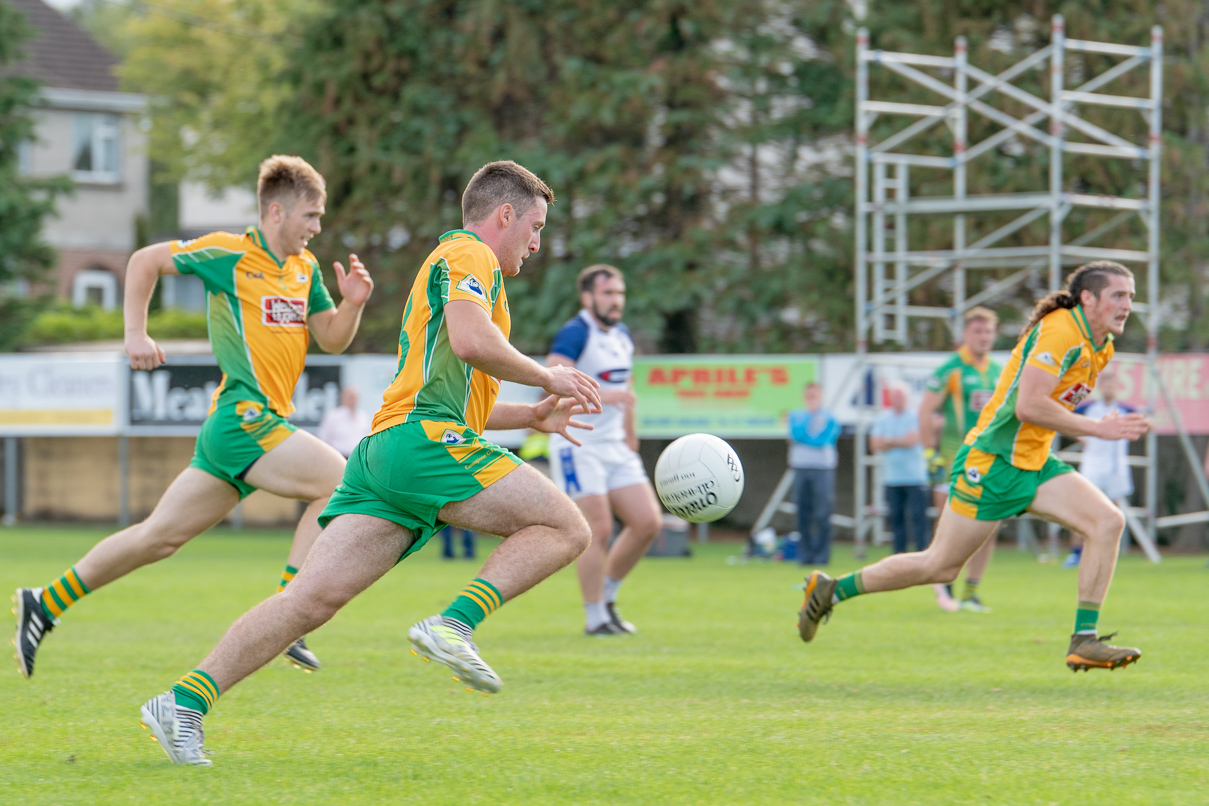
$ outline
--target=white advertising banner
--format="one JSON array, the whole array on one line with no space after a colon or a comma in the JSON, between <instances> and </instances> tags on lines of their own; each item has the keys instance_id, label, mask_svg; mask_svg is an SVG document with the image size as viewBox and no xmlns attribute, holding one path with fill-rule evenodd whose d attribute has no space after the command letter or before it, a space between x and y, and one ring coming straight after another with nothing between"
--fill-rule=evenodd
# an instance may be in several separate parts
<instances>
[{"instance_id":1,"label":"white advertising banner","mask_svg":"<svg viewBox=\"0 0 1209 806\"><path fill-rule=\"evenodd\" d=\"M125 427L126 401L124 381L125 355L76 353L72 354L18 354L0 355L0 436L33 436L56 435L92 436L117 435Z\"/></svg>"}]
</instances>

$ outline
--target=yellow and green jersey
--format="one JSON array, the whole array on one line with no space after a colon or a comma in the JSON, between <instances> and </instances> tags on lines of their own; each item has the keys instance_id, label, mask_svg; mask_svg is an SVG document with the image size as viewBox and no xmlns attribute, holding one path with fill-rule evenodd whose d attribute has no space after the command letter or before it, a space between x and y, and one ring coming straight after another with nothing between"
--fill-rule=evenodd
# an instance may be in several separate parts
<instances>
[{"instance_id":1,"label":"yellow and green jersey","mask_svg":"<svg viewBox=\"0 0 1209 806\"><path fill-rule=\"evenodd\" d=\"M994 393L1002 366L985 355L981 361L976 360L964 344L932 374L927 383L927 390L944 395L942 411L946 419L940 438L939 452L947 464L951 463L969 430L978 421L981 411Z\"/></svg>"},{"instance_id":2,"label":"yellow and green jersey","mask_svg":"<svg viewBox=\"0 0 1209 806\"><path fill-rule=\"evenodd\" d=\"M318 263L310 252L289 256L282 262L269 251L261 231L251 227L242 235L218 232L192 240L171 242L171 252L176 270L201 278L207 292L208 329L213 352L224 375L212 401L210 413L223 403L258 402L285 418L293 412L292 394L304 367L309 338L306 317L335 306L323 283Z\"/></svg>"},{"instance_id":3,"label":"yellow and green jersey","mask_svg":"<svg viewBox=\"0 0 1209 806\"><path fill-rule=\"evenodd\" d=\"M510 319L502 272L495 254L474 233L456 229L442 236L439 245L426 259L415 280L404 310L399 345L399 360L396 378L384 394L384 403L373 419L374 434L398 424L416 420L456 422L481 435L499 392L500 381L464 363L451 349L444 314L445 304L462 299L480 305L507 339L510 334Z\"/></svg>"},{"instance_id":4,"label":"yellow and green jersey","mask_svg":"<svg viewBox=\"0 0 1209 806\"><path fill-rule=\"evenodd\" d=\"M984 452L1002 457L1019 469L1035 471L1046 465L1055 431L1037 425L1020 421L1015 414L1019 383L1024 367L1035 367L1057 378L1059 382L1050 397L1071 411L1091 394L1098 375L1113 356L1114 350L1111 333L1100 346L1095 345L1086 317L1080 306L1071 309L1059 309L1044 316L1016 346L991 399L983 409L977 424L965 438L965 444Z\"/></svg>"}]
</instances>

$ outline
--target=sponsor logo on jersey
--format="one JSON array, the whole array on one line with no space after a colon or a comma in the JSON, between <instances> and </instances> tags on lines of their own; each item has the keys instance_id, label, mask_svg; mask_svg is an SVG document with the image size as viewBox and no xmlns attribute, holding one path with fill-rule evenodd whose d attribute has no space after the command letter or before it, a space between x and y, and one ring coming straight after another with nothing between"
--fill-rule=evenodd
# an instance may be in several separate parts
<instances>
[{"instance_id":1,"label":"sponsor logo on jersey","mask_svg":"<svg viewBox=\"0 0 1209 806\"><path fill-rule=\"evenodd\" d=\"M297 275L297 282L301 284L308 282L309 276L305 273L299 272Z\"/></svg>"},{"instance_id":2,"label":"sponsor logo on jersey","mask_svg":"<svg viewBox=\"0 0 1209 806\"><path fill-rule=\"evenodd\" d=\"M602 381L609 383L623 383L629 380L632 371L628 368L615 368L604 370L598 373L598 378Z\"/></svg>"},{"instance_id":3,"label":"sponsor logo on jersey","mask_svg":"<svg viewBox=\"0 0 1209 806\"><path fill-rule=\"evenodd\" d=\"M259 418L262 413L261 409L254 406L249 406L244 412L242 419L246 422L250 422Z\"/></svg>"},{"instance_id":4,"label":"sponsor logo on jersey","mask_svg":"<svg viewBox=\"0 0 1209 806\"><path fill-rule=\"evenodd\" d=\"M253 279L262 280L266 278L263 272L255 272L247 271L244 276L248 279Z\"/></svg>"},{"instance_id":5,"label":"sponsor logo on jersey","mask_svg":"<svg viewBox=\"0 0 1209 806\"><path fill-rule=\"evenodd\" d=\"M197 240L196 237L195 239L179 240L176 242L178 247L182 249L186 248Z\"/></svg>"},{"instance_id":6,"label":"sponsor logo on jersey","mask_svg":"<svg viewBox=\"0 0 1209 806\"><path fill-rule=\"evenodd\" d=\"M1078 368L1088 368L1091 364L1090 359L1082 361L1078 364Z\"/></svg>"},{"instance_id":7,"label":"sponsor logo on jersey","mask_svg":"<svg viewBox=\"0 0 1209 806\"><path fill-rule=\"evenodd\" d=\"M981 474L978 468L974 466L967 466L965 472L966 477L971 484L978 485L981 481Z\"/></svg>"},{"instance_id":8,"label":"sponsor logo on jersey","mask_svg":"<svg viewBox=\"0 0 1209 806\"><path fill-rule=\"evenodd\" d=\"M1053 367L1057 367L1058 363L1051 352L1045 351L1034 355L1034 359L1039 363Z\"/></svg>"},{"instance_id":9,"label":"sponsor logo on jersey","mask_svg":"<svg viewBox=\"0 0 1209 806\"><path fill-rule=\"evenodd\" d=\"M1059 397L1059 401L1072 407L1076 407L1086 399L1092 393L1092 387L1080 382L1078 382L1068 389Z\"/></svg>"},{"instance_id":10,"label":"sponsor logo on jersey","mask_svg":"<svg viewBox=\"0 0 1209 806\"><path fill-rule=\"evenodd\" d=\"M969 407L974 410L981 410L990 400L995 392L988 390L977 390L970 393L969 401Z\"/></svg>"},{"instance_id":11,"label":"sponsor logo on jersey","mask_svg":"<svg viewBox=\"0 0 1209 806\"><path fill-rule=\"evenodd\" d=\"M468 275L456 284L457 289L474 295L486 300L486 293L482 285L477 278L472 275Z\"/></svg>"},{"instance_id":12,"label":"sponsor logo on jersey","mask_svg":"<svg viewBox=\"0 0 1209 806\"><path fill-rule=\"evenodd\" d=\"M452 429L448 429L443 432L441 439L441 443L448 445L454 445L463 443L466 439L460 434Z\"/></svg>"},{"instance_id":13,"label":"sponsor logo on jersey","mask_svg":"<svg viewBox=\"0 0 1209 806\"><path fill-rule=\"evenodd\" d=\"M263 296L261 300L262 324L267 326L304 327L306 323L307 300L303 298L294 298L278 296Z\"/></svg>"}]
</instances>

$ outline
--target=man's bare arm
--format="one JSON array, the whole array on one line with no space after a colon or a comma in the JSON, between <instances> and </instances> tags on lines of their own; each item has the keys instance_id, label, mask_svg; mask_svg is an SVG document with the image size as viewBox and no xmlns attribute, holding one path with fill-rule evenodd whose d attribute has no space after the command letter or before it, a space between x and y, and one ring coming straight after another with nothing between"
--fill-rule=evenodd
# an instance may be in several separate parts
<instances>
[{"instance_id":1,"label":"man's bare arm","mask_svg":"<svg viewBox=\"0 0 1209 806\"><path fill-rule=\"evenodd\" d=\"M364 307L373 289L373 282L368 272L357 256L353 253L349 258L349 269L346 273L340 261L334 263L337 284L341 294L341 301L338 306L308 316L308 329L318 345L326 352L335 354L343 352L351 342L356 333Z\"/></svg>"},{"instance_id":2,"label":"man's bare arm","mask_svg":"<svg viewBox=\"0 0 1209 806\"><path fill-rule=\"evenodd\" d=\"M599 385L592 378L572 367L562 366L544 367L512 346L492 321L486 310L476 303L466 300L454 300L445 305L444 312L451 348L461 360L479 370L497 378L540 388L554 395L574 398L588 413L600 413Z\"/></svg>"},{"instance_id":3,"label":"man's bare arm","mask_svg":"<svg viewBox=\"0 0 1209 806\"><path fill-rule=\"evenodd\" d=\"M124 315L125 348L134 370L153 370L165 362L166 357L163 351L147 334L148 307L159 277L164 275L179 274L172 258L170 242L162 242L139 249L129 259L126 271L123 307Z\"/></svg>"},{"instance_id":4,"label":"man's bare arm","mask_svg":"<svg viewBox=\"0 0 1209 806\"><path fill-rule=\"evenodd\" d=\"M1134 413L1119 416L1114 412L1098 421L1068 410L1051 397L1059 382L1058 378L1036 367L1025 366L1019 382L1015 412L1019 420L1077 438L1091 436L1109 440L1127 439L1136 440L1149 429L1149 424L1144 415Z\"/></svg>"},{"instance_id":5,"label":"man's bare arm","mask_svg":"<svg viewBox=\"0 0 1209 806\"><path fill-rule=\"evenodd\" d=\"M919 410L919 428L918 432L921 443L927 447L936 447L939 442L933 426L933 416L943 403L945 395L941 393L925 390Z\"/></svg>"}]
</instances>

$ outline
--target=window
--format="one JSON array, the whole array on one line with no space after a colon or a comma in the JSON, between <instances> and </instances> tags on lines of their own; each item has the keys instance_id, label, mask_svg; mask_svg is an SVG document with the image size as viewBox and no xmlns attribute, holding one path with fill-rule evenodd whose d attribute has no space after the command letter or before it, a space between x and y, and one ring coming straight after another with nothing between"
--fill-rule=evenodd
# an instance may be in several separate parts
<instances>
[{"instance_id":1,"label":"window","mask_svg":"<svg viewBox=\"0 0 1209 806\"><path fill-rule=\"evenodd\" d=\"M83 270L77 273L73 281L72 303L74 307L79 308L89 305L100 307L106 310L112 310L116 307L117 295L117 282L115 276L110 272L103 269L96 268Z\"/></svg>"},{"instance_id":2,"label":"window","mask_svg":"<svg viewBox=\"0 0 1209 806\"><path fill-rule=\"evenodd\" d=\"M19 143L17 148L18 166L18 173L22 175L31 175L33 167L33 142L30 140L24 140Z\"/></svg>"},{"instance_id":3,"label":"window","mask_svg":"<svg viewBox=\"0 0 1209 806\"><path fill-rule=\"evenodd\" d=\"M190 311L206 311L206 293L201 279L192 275L166 275L160 278L161 302L163 308Z\"/></svg>"},{"instance_id":4,"label":"window","mask_svg":"<svg viewBox=\"0 0 1209 806\"><path fill-rule=\"evenodd\" d=\"M75 115L75 135L72 168L73 177L79 181L102 182L119 182L119 116L111 114L79 113Z\"/></svg>"}]
</instances>

